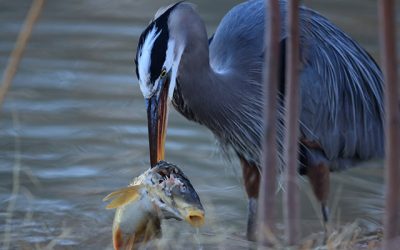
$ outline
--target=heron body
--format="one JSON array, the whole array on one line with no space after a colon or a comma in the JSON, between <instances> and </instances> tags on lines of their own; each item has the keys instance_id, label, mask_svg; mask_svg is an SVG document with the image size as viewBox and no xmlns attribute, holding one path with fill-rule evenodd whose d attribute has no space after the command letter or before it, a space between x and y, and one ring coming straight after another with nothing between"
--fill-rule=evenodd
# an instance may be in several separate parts
<instances>
[{"instance_id":1,"label":"heron body","mask_svg":"<svg viewBox=\"0 0 400 250\"><path fill-rule=\"evenodd\" d=\"M204 125L210 129L224 148L233 150L241 161L245 186L250 200L248 234L253 232L255 215L254 204L258 197L261 144L264 122L262 115L264 106L262 79L265 46L264 39L265 19L265 0L253 0L237 5L225 15L212 38L209 41L204 23L191 4L185 3L178 3L158 12L155 18L143 33L140 39L136 56L137 72L141 89L145 97L148 111L150 150L152 164L164 157L164 146L167 109L165 102L171 102L177 111L189 119ZM318 199L324 207L327 200L329 185L329 172L343 169L353 166L356 162L381 157L383 153L383 86L380 69L369 54L354 41L329 21L317 13L305 7L300 7L300 77L299 82L301 91L300 122L300 173L308 176ZM280 1L282 25L280 34L281 46L280 75L279 87L280 91L278 98L283 99L284 92L286 24L287 20L286 6L288 2ZM278 137L279 155L282 151L284 106L281 100L279 110Z\"/></svg>"}]
</instances>

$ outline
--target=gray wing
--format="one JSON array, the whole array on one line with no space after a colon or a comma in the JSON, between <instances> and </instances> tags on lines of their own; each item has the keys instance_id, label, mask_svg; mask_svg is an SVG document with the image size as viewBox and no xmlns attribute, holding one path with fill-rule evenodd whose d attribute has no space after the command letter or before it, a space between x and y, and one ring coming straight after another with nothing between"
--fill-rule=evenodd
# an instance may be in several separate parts
<instances>
[{"instance_id":1,"label":"gray wing","mask_svg":"<svg viewBox=\"0 0 400 250\"><path fill-rule=\"evenodd\" d=\"M301 61L302 66L300 78L302 103L301 108L301 136L305 139L319 145L318 160L327 160L337 168L348 167L343 165L354 160L383 156L383 130L382 126L383 114L382 81L381 72L372 58L356 43L327 20L317 13L302 6L300 11L301 27ZM241 128L234 131L243 131L233 135L230 143L236 151L249 158L256 159L260 156L257 151L255 156L253 148L262 146L260 142L263 121L261 116L263 108L262 95L262 71L264 48L263 36L264 30L264 0L254 0L238 5L225 16L213 37L210 47L210 64L216 72L233 71L238 75L231 83L241 85L230 88L230 93L237 91L234 95L236 105L229 119L234 126ZM286 1L280 1L282 24L286 19ZM285 39L287 35L286 29L282 27L281 40ZM284 85L284 78L281 77L280 87ZM279 127L280 133L284 131Z\"/></svg>"},{"instance_id":2,"label":"gray wing","mask_svg":"<svg viewBox=\"0 0 400 250\"><path fill-rule=\"evenodd\" d=\"M225 95L220 98L227 117L220 123L225 125L218 130L225 132L222 136L217 136L223 149L231 147L235 152L243 157L250 162L259 162L260 156L261 141L260 141L263 128L263 123L262 114L263 104L262 87L261 82L264 48L263 36L264 30L264 5L262 0L248 1L236 6L227 13L221 21L215 33L209 46L210 60L210 64L214 71L219 74L223 75L227 72L226 76L231 78L225 81L229 87L224 91Z\"/></svg>"},{"instance_id":3,"label":"gray wing","mask_svg":"<svg viewBox=\"0 0 400 250\"><path fill-rule=\"evenodd\" d=\"M370 55L350 38L321 16L310 10L301 11L302 27L302 57L303 69L301 73L301 91L302 101L301 110L302 135L308 140L317 142L321 147L325 156L328 160L343 159L368 159L383 156L383 86L380 69Z\"/></svg>"}]
</instances>

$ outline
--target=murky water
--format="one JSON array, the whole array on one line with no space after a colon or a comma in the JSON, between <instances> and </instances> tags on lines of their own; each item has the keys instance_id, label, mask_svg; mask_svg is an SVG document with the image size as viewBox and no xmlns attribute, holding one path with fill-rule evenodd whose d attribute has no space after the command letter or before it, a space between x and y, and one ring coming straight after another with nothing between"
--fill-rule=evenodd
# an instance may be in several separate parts
<instances>
[{"instance_id":1,"label":"murky water","mask_svg":"<svg viewBox=\"0 0 400 250\"><path fill-rule=\"evenodd\" d=\"M89 248L98 249L111 248L111 226L113 213L104 209L103 197L111 191L128 184L131 178L143 172L148 166L147 122L144 104L134 72L133 60L138 37L159 6L167 5L166 1L124 0L117 1L103 0L46 1L44 11L35 29L23 60L0 115L0 244L4 243L5 232L9 232L11 249L29 249L36 247L54 246L58 249L79 248ZM197 235L195 230L184 224L171 221L164 223L164 243L169 244L169 239L174 239L174 243L190 244L196 248L241 247L246 245L244 238L247 206L245 193L242 187L239 164L226 162L220 156L211 133L203 127L187 121L173 110L170 117L166 150L168 160L182 167L196 188L205 206L207 214L206 226ZM382 212L382 170L375 167L369 167L340 173L333 176L331 203L334 223L343 224L359 219L372 229L378 225ZM374 57L378 56L376 8L376 1L338 1L310 0L305 2L326 15L369 50ZM0 70L3 71L30 3L22 0L13 1L0 0ZM226 11L240 1L226 0L213 1L197 0L196 4L211 34ZM309 198L310 193L307 182L302 182L302 223L305 227L304 234L321 231L314 200ZM379 162L369 164L377 167L383 164Z\"/></svg>"}]
</instances>

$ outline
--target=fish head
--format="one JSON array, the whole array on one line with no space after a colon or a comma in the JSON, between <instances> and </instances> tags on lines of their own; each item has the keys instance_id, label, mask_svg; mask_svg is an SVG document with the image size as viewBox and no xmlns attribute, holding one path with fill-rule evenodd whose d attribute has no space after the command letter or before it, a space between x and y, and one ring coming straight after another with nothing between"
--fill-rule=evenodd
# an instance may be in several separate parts
<instances>
[{"instance_id":1,"label":"fish head","mask_svg":"<svg viewBox=\"0 0 400 250\"><path fill-rule=\"evenodd\" d=\"M204 209L197 193L189 180L180 168L170 163L163 161L159 161L151 170L151 184L149 190L149 194L153 202L160 212L162 217L167 219L172 218L179 220L184 220L194 227L199 227L204 224L205 216Z\"/></svg>"},{"instance_id":2,"label":"fish head","mask_svg":"<svg viewBox=\"0 0 400 250\"><path fill-rule=\"evenodd\" d=\"M146 214L164 219L168 219L173 218L179 220L185 220L195 227L199 227L204 223L205 215L203 206L197 193L187 177L180 168L170 163L164 161L160 161L153 167L149 169L135 179L129 186L113 192L104 198L104 201L112 200L107 206L106 209L117 209L117 214L124 210L125 216L120 216L122 221L128 221L130 217L134 217L126 211L135 211L136 217L139 216L138 209Z\"/></svg>"}]
</instances>

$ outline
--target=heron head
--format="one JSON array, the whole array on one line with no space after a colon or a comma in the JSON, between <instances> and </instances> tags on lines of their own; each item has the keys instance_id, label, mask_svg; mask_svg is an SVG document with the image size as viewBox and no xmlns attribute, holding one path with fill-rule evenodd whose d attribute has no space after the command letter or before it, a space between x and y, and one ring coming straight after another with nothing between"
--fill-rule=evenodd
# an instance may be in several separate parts
<instances>
[{"instance_id":1,"label":"heron head","mask_svg":"<svg viewBox=\"0 0 400 250\"><path fill-rule=\"evenodd\" d=\"M135 60L136 66L136 73L139 80L140 88L145 99L148 119L149 144L150 150L150 160L152 167L159 161L164 159L164 148L167 123L169 102L171 101L176 84L177 74L180 60L183 50L179 43L179 39L172 34L169 26L171 15L176 7L180 4L180 2L163 9L159 10L155 17L141 35L139 41Z\"/></svg>"}]
</instances>

